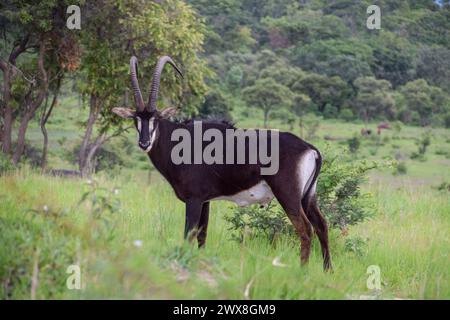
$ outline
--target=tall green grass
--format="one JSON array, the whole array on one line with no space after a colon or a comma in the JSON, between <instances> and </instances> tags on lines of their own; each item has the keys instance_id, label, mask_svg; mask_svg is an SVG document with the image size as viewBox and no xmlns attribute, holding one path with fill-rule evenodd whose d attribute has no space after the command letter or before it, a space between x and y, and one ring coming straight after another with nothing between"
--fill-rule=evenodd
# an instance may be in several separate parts
<instances>
[{"instance_id":1,"label":"tall green grass","mask_svg":"<svg viewBox=\"0 0 450 320\"><path fill-rule=\"evenodd\" d=\"M0 298L7 299L38 298L120 298L265 299L357 299L363 296L376 296L367 286L367 267L377 264L381 270L382 289L375 294L380 298L425 299L450 298L449 251L450 204L448 194L427 187L405 184L393 186L375 182L366 187L374 194L377 205L377 214L371 219L349 229L347 236L336 230L331 230L330 239L334 272L323 273L319 242L314 242L310 263L301 267L299 261L299 244L297 239L282 235L274 244L264 238L248 238L241 244L231 240L229 226L224 219L234 205L227 202L213 202L206 249L199 250L183 241L184 207L176 198L169 186L156 175L149 180L148 175L133 171L125 172L120 177L96 176L94 186L81 179L66 179L43 176L26 169L0 177ZM77 263L81 268L82 290L70 290L66 287L67 267ZM103 196L107 203L120 203L114 210L93 218L93 207L98 206ZM347 243L353 239L360 239L362 243L360 250L349 250ZM89 192L85 202L79 202L85 192Z\"/></svg>"}]
</instances>

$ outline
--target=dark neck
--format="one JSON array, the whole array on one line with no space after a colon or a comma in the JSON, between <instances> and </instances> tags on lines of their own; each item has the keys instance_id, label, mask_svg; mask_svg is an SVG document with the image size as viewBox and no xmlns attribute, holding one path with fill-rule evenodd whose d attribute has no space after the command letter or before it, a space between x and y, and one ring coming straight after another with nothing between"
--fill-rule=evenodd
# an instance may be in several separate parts
<instances>
[{"instance_id":1,"label":"dark neck","mask_svg":"<svg viewBox=\"0 0 450 320\"><path fill-rule=\"evenodd\" d=\"M152 148L148 154L153 164L158 171L167 179L169 179L169 172L174 172L168 169L174 166L171 159L171 151L173 146L175 142L171 142L171 137L172 133L175 129L183 127L183 124L175 123L165 119L159 119L158 122L158 127L157 138Z\"/></svg>"}]
</instances>

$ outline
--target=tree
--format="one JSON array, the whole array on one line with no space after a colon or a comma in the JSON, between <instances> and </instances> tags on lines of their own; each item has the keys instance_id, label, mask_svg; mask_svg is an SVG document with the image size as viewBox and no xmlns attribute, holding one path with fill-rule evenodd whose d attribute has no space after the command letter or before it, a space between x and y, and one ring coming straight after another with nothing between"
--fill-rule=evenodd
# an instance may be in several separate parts
<instances>
[{"instance_id":1,"label":"tree","mask_svg":"<svg viewBox=\"0 0 450 320\"><path fill-rule=\"evenodd\" d=\"M404 38L387 31L383 31L372 43L374 47L373 54L374 59L372 60L371 67L373 73L377 79L384 79L389 81L394 88L404 84L414 78L415 74L415 63L414 50L410 42Z\"/></svg>"},{"instance_id":2,"label":"tree","mask_svg":"<svg viewBox=\"0 0 450 320\"><path fill-rule=\"evenodd\" d=\"M391 89L391 84L386 80L378 80L372 77L364 77L356 79L355 86L357 89L357 95L353 103L355 113L360 115L360 116L366 123L371 119L387 117L392 119L395 115L395 101Z\"/></svg>"},{"instance_id":3,"label":"tree","mask_svg":"<svg viewBox=\"0 0 450 320\"><path fill-rule=\"evenodd\" d=\"M65 1L24 1L10 0L2 2L0 19L5 36L4 41L1 45L2 56L6 56L5 52L9 52L8 58L0 60L0 68L3 74L3 91L1 103L2 107L1 112L3 120L1 134L2 151L6 154L12 154L12 163L17 164L20 160L25 148L25 138L29 123L41 106L47 95L49 86L62 73L76 69L78 58L78 50L67 50L66 42L70 42L72 49L77 47L77 38L71 35L65 27L65 11L68 5ZM14 150L12 144L12 127L17 119L19 123L16 144Z\"/></svg>"},{"instance_id":4,"label":"tree","mask_svg":"<svg viewBox=\"0 0 450 320\"><path fill-rule=\"evenodd\" d=\"M221 118L225 120L231 120L231 116L230 112L231 108L228 103L222 92L216 89L211 91L206 94L204 102L200 105L199 110L199 115L202 117L214 117Z\"/></svg>"},{"instance_id":5,"label":"tree","mask_svg":"<svg viewBox=\"0 0 450 320\"><path fill-rule=\"evenodd\" d=\"M209 73L203 61L196 56L202 47L204 27L202 22L188 5L178 0L168 0L160 3L113 0L100 2L88 3L86 8L87 16L82 41L86 53L83 57L78 90L86 97L89 113L79 152L79 167L82 175L89 175L94 169L93 161L97 151L102 145L113 137L121 134L126 128L124 122L110 112L111 108L124 103L124 96L129 88L129 77L128 73L130 56L134 54L140 58L141 88L149 84L153 68L159 56L166 55L173 57L185 72L185 79L182 84L171 71L164 73L161 82L161 100L158 104L165 103L180 107L187 113L193 113L206 90L203 77Z\"/></svg>"},{"instance_id":6,"label":"tree","mask_svg":"<svg viewBox=\"0 0 450 320\"><path fill-rule=\"evenodd\" d=\"M450 94L450 49L442 47L426 47L419 50L417 68L417 77L425 79L429 83L433 85L441 88Z\"/></svg>"},{"instance_id":7,"label":"tree","mask_svg":"<svg viewBox=\"0 0 450 320\"><path fill-rule=\"evenodd\" d=\"M292 110L297 117L299 118L300 134L301 137L304 137L303 132L304 127L303 118L306 113L306 111L310 108L311 102L311 100L309 96L302 94L296 94L294 97L292 105Z\"/></svg>"},{"instance_id":8,"label":"tree","mask_svg":"<svg viewBox=\"0 0 450 320\"><path fill-rule=\"evenodd\" d=\"M333 40L317 41L307 45L298 44L294 49L294 63L303 69L309 71L323 75L332 76L337 76L349 83L353 82L357 78L363 76L368 76L373 75L370 66L372 59L372 48L360 41L354 40Z\"/></svg>"},{"instance_id":9,"label":"tree","mask_svg":"<svg viewBox=\"0 0 450 320\"><path fill-rule=\"evenodd\" d=\"M333 105L340 110L345 100L349 98L351 91L347 84L338 76L329 77L313 73L310 73L295 83L292 88L295 93L307 95L317 107L319 112L323 112L327 104Z\"/></svg>"},{"instance_id":10,"label":"tree","mask_svg":"<svg viewBox=\"0 0 450 320\"><path fill-rule=\"evenodd\" d=\"M400 88L399 87L399 92L404 96L404 102L403 109L407 109L409 113L414 113L418 115L418 119L411 118L410 121L424 126L433 123L439 123L443 124L443 116L449 111L449 96L440 88L429 85L423 78L409 82Z\"/></svg>"},{"instance_id":11,"label":"tree","mask_svg":"<svg viewBox=\"0 0 450 320\"><path fill-rule=\"evenodd\" d=\"M254 85L245 88L242 92L243 98L249 107L255 107L260 109L263 111L264 119L264 127L267 128L268 121L270 113L274 108L283 108L292 104L292 93L287 86L277 83L273 78L261 78L256 81Z\"/></svg>"}]
</instances>

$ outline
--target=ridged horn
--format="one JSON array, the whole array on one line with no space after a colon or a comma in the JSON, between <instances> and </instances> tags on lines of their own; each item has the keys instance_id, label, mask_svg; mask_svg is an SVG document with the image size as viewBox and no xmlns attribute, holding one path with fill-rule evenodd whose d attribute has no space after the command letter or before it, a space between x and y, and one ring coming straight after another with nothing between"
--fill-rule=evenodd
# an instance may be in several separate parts
<instances>
[{"instance_id":1,"label":"ridged horn","mask_svg":"<svg viewBox=\"0 0 450 320\"><path fill-rule=\"evenodd\" d=\"M169 63L178 73L183 78L183 74L173 61L169 56L162 56L158 61L153 75L150 94L147 107L148 111L152 111L156 110L156 104L158 97L160 84L161 76L162 71L166 63Z\"/></svg>"},{"instance_id":2,"label":"ridged horn","mask_svg":"<svg viewBox=\"0 0 450 320\"><path fill-rule=\"evenodd\" d=\"M138 77L138 59L134 56L132 56L130 60L130 67L131 81L134 98L136 105L138 111L143 111L145 107L144 101L142 97L141 91L139 86Z\"/></svg>"}]
</instances>

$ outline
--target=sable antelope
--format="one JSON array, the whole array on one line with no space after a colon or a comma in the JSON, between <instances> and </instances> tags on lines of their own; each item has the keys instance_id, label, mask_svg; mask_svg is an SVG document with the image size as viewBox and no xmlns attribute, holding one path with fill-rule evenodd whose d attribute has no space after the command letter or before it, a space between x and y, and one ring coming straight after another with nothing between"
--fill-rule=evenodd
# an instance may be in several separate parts
<instances>
[{"instance_id":1,"label":"sable antelope","mask_svg":"<svg viewBox=\"0 0 450 320\"><path fill-rule=\"evenodd\" d=\"M292 134L287 132L280 132L278 144L279 156L279 169L274 175L262 175L261 170L264 165L259 161L253 164L223 164L218 163L208 164L174 164L171 158L171 151L176 146L172 136L175 130L182 129L192 133L195 125L192 121L184 122L171 121L167 118L173 109L157 110L156 106L159 90L161 74L165 64L169 63L182 78L182 73L170 57L165 56L159 59L153 75L148 103L145 107L138 81L137 58L133 56L130 61L131 82L136 106L136 110L125 108L114 108L113 112L122 117L133 119L138 133L138 145L147 154L156 168L171 185L178 198L186 204L186 215L184 236L190 240L197 238L199 247L205 246L208 224L210 201L223 199L232 201L242 206L254 203L266 204L275 197L280 203L296 230L301 240L300 255L302 263L307 263L310 253L312 232L313 228L318 236L322 250L324 269L331 269L331 263L328 242L328 229L326 221L320 211L317 203L316 188L317 180L322 163L321 154L315 147ZM202 121L202 127L206 129L213 128L224 134L227 129L235 129L228 122ZM246 153L249 149L249 140L245 140ZM233 148L235 160L238 156ZM203 142L202 150L208 145ZM256 138L261 142L261 135Z\"/></svg>"},{"instance_id":2,"label":"sable antelope","mask_svg":"<svg viewBox=\"0 0 450 320\"><path fill-rule=\"evenodd\" d=\"M384 129L391 129L391 127L389 123L387 122L382 122L378 124L377 129L377 134L380 135L383 128Z\"/></svg>"}]
</instances>

